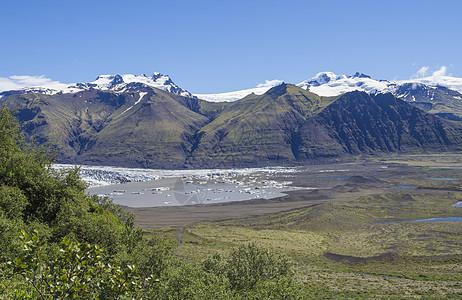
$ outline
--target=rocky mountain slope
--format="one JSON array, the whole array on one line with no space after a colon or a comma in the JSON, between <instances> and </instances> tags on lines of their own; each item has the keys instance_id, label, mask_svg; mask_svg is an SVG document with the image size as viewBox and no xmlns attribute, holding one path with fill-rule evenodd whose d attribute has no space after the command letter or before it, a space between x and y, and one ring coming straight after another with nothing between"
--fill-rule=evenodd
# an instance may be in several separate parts
<instances>
[{"instance_id":1,"label":"rocky mountain slope","mask_svg":"<svg viewBox=\"0 0 462 300\"><path fill-rule=\"evenodd\" d=\"M390 94L381 94L371 95L364 92L350 92L337 97L321 97L293 85L282 84L271 89L262 96L252 95L232 104L216 119L200 130L200 144L187 161L194 165L196 159L199 165L205 161L209 165L216 163L253 165L257 162L264 165L281 161L304 162L346 155L385 153L403 151L441 151L447 149L456 149L462 140L460 126L434 116L414 107Z\"/></svg>"},{"instance_id":2,"label":"rocky mountain slope","mask_svg":"<svg viewBox=\"0 0 462 300\"><path fill-rule=\"evenodd\" d=\"M0 104L15 109L20 122L28 136L34 136L39 143L50 143L59 153L58 162L161 168L250 166L307 163L317 160L352 155L397 152L457 150L461 142L462 130L459 123L439 118L396 98L391 94L370 94L363 92L350 92L336 97L322 97L294 85L282 84L272 88L262 95L252 94L238 101L227 103L213 103L164 91L139 82L123 83L123 90L109 88L105 90L90 88L78 92L46 94L33 92L9 94L0 99Z\"/></svg>"},{"instance_id":3,"label":"rocky mountain slope","mask_svg":"<svg viewBox=\"0 0 462 300\"><path fill-rule=\"evenodd\" d=\"M445 75L445 69L435 72L432 76L399 81L377 80L358 72L353 75L337 75L331 72L322 72L310 79L301 82L295 85L321 96L338 96L345 93L355 91L362 91L372 94L390 92L396 97L428 112L450 120L462 120L462 79ZM89 90L110 91L117 93L124 93L129 85L137 84L159 89L185 97L202 99L211 102L234 102L252 94L261 95L283 82L279 80L271 80L259 85L255 88L216 94L193 94L175 84L169 76L156 72L152 76L127 74L119 75L100 75L93 82L65 84L40 78L42 83L37 86L29 86L15 90L0 91L0 98L15 94L39 93L49 95L76 93ZM16 77L28 77L26 76L12 76Z\"/></svg>"},{"instance_id":4,"label":"rocky mountain slope","mask_svg":"<svg viewBox=\"0 0 462 300\"><path fill-rule=\"evenodd\" d=\"M406 83L397 87L394 92L395 96L407 102L412 105L432 114L439 116L446 119L453 120L462 121L462 94L459 92L443 86L432 86L419 83Z\"/></svg>"}]
</instances>

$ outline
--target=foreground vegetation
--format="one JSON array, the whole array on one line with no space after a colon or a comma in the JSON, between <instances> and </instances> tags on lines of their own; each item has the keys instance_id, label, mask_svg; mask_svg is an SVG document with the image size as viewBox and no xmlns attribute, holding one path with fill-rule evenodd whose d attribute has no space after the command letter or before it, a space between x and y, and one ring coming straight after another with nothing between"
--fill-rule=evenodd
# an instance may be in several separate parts
<instances>
[{"instance_id":1,"label":"foreground vegetation","mask_svg":"<svg viewBox=\"0 0 462 300\"><path fill-rule=\"evenodd\" d=\"M295 278L290 261L284 256L253 244L245 243L237 247L227 256L214 255L194 262L180 258L171 253L176 244L157 234L144 234L139 228L135 228L132 215L125 213L108 199L85 194L85 186L78 174L78 168L60 171L52 169L53 155L46 149L25 141L15 120L7 109L0 107L0 248L0 299L142 299L239 299L243 298L262 299L292 299L303 298L303 292Z\"/></svg>"}]
</instances>

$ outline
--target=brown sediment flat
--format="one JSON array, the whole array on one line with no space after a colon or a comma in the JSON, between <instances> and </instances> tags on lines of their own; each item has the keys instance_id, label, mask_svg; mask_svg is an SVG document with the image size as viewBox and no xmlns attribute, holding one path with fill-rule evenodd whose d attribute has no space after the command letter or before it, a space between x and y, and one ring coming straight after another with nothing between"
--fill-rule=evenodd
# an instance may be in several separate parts
<instances>
[{"instance_id":1,"label":"brown sediment flat","mask_svg":"<svg viewBox=\"0 0 462 300\"><path fill-rule=\"evenodd\" d=\"M123 207L126 211L134 213L135 217L135 224L145 229L175 227L184 227L202 221L237 218L273 213L321 204L326 202L343 201L347 201L352 200L360 196L378 192L378 190L364 190L354 193L337 193L329 189L317 190L310 189L285 192L287 196L271 199L257 199L214 204L208 204L185 206L153 207L136 208L128 207Z\"/></svg>"},{"instance_id":2,"label":"brown sediment flat","mask_svg":"<svg viewBox=\"0 0 462 300\"><path fill-rule=\"evenodd\" d=\"M127 211L135 214L135 224L145 229L153 228L180 227L186 226L200 221L235 218L256 215L279 212L318 204L326 201L325 197L308 199L304 199L302 191L292 191L289 196L269 200L263 199L259 199L218 204L213 204L186 206L137 208L123 207Z\"/></svg>"}]
</instances>

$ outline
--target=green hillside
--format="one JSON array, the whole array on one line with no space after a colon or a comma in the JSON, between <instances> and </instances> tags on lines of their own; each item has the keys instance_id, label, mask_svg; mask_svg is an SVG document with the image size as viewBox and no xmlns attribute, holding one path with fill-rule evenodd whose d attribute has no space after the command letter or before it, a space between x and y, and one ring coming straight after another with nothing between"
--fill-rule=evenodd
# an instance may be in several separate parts
<instances>
[{"instance_id":1,"label":"green hillside","mask_svg":"<svg viewBox=\"0 0 462 300\"><path fill-rule=\"evenodd\" d=\"M199 165L205 163L209 165L234 165L238 164L247 165L265 164L269 161L292 161L298 158L294 150L297 145L300 128L308 118L318 113L336 98L321 97L293 85L283 84L271 89L265 94L260 96L252 94L239 101L233 103L227 108L215 119L201 129L198 133L200 138L199 145L193 152L187 162L193 165Z\"/></svg>"},{"instance_id":2,"label":"green hillside","mask_svg":"<svg viewBox=\"0 0 462 300\"><path fill-rule=\"evenodd\" d=\"M98 164L103 164L108 160L117 165L137 165L147 167L155 166L168 167L182 167L186 157L194 143L194 133L208 122L208 118L183 105L168 93L158 90L147 93L140 102L127 111L118 110L119 114L115 115L107 126L92 136L88 147L84 153L78 157L78 161L91 161Z\"/></svg>"},{"instance_id":3,"label":"green hillside","mask_svg":"<svg viewBox=\"0 0 462 300\"><path fill-rule=\"evenodd\" d=\"M462 134L461 127L457 122L441 119L394 97L390 94L371 95L363 92L351 92L335 97L321 97L291 84L282 84L271 89L263 95L252 94L236 102L224 103L212 103L198 99L184 97L138 84L132 84L124 92L101 91L92 89L78 93L49 95L35 93L10 95L0 99L0 103L14 110L27 136L32 137L40 144L50 143L53 148L57 150L59 162L158 168L257 166L262 165L301 164L316 160L329 160L345 156L368 155L395 152L435 151L458 150Z\"/></svg>"}]
</instances>

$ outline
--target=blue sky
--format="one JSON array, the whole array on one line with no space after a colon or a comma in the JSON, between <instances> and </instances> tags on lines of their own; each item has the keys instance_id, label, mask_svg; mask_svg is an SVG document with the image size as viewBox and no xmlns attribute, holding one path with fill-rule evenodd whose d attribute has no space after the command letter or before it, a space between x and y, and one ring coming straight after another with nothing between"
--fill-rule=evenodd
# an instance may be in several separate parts
<instances>
[{"instance_id":1,"label":"blue sky","mask_svg":"<svg viewBox=\"0 0 462 300\"><path fill-rule=\"evenodd\" d=\"M278 1L238 1L154 1L142 0L122 1L88 0L72 1L26 1L3 1L0 5L1 15L0 79L15 75L44 76L64 83L93 81L99 74L150 74L156 71L170 75L178 85L194 93L224 92L253 87L267 80L278 79L294 83L313 77L317 72L330 71L340 74L352 74L359 71L378 79L408 79L425 65L434 71L445 65L449 74L462 78L462 0L419 1L410 0L390 1L298 1L294 0Z\"/></svg>"}]
</instances>

